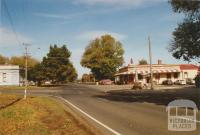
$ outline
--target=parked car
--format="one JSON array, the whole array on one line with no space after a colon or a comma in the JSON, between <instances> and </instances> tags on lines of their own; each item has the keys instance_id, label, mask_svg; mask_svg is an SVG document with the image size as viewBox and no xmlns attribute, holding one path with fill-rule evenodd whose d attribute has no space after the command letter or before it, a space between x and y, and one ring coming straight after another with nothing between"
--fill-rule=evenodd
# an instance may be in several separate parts
<instances>
[{"instance_id":1,"label":"parked car","mask_svg":"<svg viewBox=\"0 0 200 135\"><path fill-rule=\"evenodd\" d=\"M174 84L179 85L186 85L186 80L176 80Z\"/></svg>"},{"instance_id":2,"label":"parked car","mask_svg":"<svg viewBox=\"0 0 200 135\"><path fill-rule=\"evenodd\" d=\"M51 85L51 81L45 81L44 84L47 85Z\"/></svg>"},{"instance_id":3,"label":"parked car","mask_svg":"<svg viewBox=\"0 0 200 135\"><path fill-rule=\"evenodd\" d=\"M200 88L200 72L195 78L195 86L198 88Z\"/></svg>"},{"instance_id":4,"label":"parked car","mask_svg":"<svg viewBox=\"0 0 200 135\"><path fill-rule=\"evenodd\" d=\"M173 84L172 80L165 80L161 83L164 85L173 85Z\"/></svg>"},{"instance_id":5,"label":"parked car","mask_svg":"<svg viewBox=\"0 0 200 135\"><path fill-rule=\"evenodd\" d=\"M31 81L27 83L29 84L27 85L31 86L35 86L37 84L33 81Z\"/></svg>"},{"instance_id":6,"label":"parked car","mask_svg":"<svg viewBox=\"0 0 200 135\"><path fill-rule=\"evenodd\" d=\"M187 78L189 79L186 79L186 84L193 85L195 84L195 80L191 78Z\"/></svg>"},{"instance_id":7,"label":"parked car","mask_svg":"<svg viewBox=\"0 0 200 135\"><path fill-rule=\"evenodd\" d=\"M100 83L98 84L103 85L109 85L114 84L112 83L114 82L109 79L105 79L98 82Z\"/></svg>"}]
</instances>

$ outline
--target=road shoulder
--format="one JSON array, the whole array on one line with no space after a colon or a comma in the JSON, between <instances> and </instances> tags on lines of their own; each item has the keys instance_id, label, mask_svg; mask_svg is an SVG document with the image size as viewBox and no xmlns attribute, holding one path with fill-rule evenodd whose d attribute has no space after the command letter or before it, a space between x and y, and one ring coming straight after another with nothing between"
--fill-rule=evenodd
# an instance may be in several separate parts
<instances>
[{"instance_id":1,"label":"road shoulder","mask_svg":"<svg viewBox=\"0 0 200 135\"><path fill-rule=\"evenodd\" d=\"M53 97L53 99L57 102L59 102L66 112L70 114L78 124L78 125L84 129L88 132L92 134L93 135L102 135L103 133L99 130L84 116L79 112L73 108L65 102L57 97Z\"/></svg>"}]
</instances>

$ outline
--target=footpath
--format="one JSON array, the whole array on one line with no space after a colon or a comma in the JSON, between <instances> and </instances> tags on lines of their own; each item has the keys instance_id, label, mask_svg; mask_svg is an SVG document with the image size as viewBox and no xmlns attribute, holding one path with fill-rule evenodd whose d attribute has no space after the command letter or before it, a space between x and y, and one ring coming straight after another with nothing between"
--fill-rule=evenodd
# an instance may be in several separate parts
<instances>
[{"instance_id":1,"label":"footpath","mask_svg":"<svg viewBox=\"0 0 200 135\"><path fill-rule=\"evenodd\" d=\"M131 88L134 86L132 85L92 85L80 84L87 87L93 89L99 90L105 92L116 90L135 90ZM155 85L154 88L154 90L158 91L167 90L175 90L189 88L193 88L196 86L190 85L174 85L170 86L160 85Z\"/></svg>"}]
</instances>

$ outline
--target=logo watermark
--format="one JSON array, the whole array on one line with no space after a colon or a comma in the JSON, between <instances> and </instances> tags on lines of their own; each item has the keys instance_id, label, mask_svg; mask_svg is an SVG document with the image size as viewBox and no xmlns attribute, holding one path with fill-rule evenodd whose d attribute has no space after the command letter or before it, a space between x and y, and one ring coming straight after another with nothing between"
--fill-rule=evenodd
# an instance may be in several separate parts
<instances>
[{"instance_id":1,"label":"logo watermark","mask_svg":"<svg viewBox=\"0 0 200 135\"><path fill-rule=\"evenodd\" d=\"M197 124L197 118L196 120L197 114L197 110L198 112L197 106L193 101L189 100L174 100L168 104L167 110L168 114L168 130L173 131L192 131L196 130Z\"/></svg>"}]
</instances>

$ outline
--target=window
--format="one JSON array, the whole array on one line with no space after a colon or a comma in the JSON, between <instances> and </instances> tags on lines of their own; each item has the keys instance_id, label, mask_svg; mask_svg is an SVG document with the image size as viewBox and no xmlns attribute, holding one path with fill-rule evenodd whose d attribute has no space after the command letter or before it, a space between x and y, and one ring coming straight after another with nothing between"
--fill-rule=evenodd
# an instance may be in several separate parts
<instances>
[{"instance_id":1,"label":"window","mask_svg":"<svg viewBox=\"0 0 200 135\"><path fill-rule=\"evenodd\" d=\"M188 73L186 72L184 72L184 78L188 78Z\"/></svg>"},{"instance_id":2,"label":"window","mask_svg":"<svg viewBox=\"0 0 200 135\"><path fill-rule=\"evenodd\" d=\"M174 78L177 79L178 77L178 73L174 73Z\"/></svg>"},{"instance_id":3,"label":"window","mask_svg":"<svg viewBox=\"0 0 200 135\"><path fill-rule=\"evenodd\" d=\"M138 74L138 80L142 80L143 78L144 77L140 74Z\"/></svg>"},{"instance_id":4,"label":"window","mask_svg":"<svg viewBox=\"0 0 200 135\"><path fill-rule=\"evenodd\" d=\"M158 72L155 76L155 77L158 81L160 78L160 74Z\"/></svg>"},{"instance_id":5,"label":"window","mask_svg":"<svg viewBox=\"0 0 200 135\"><path fill-rule=\"evenodd\" d=\"M6 82L6 73L3 73L3 82Z\"/></svg>"},{"instance_id":6,"label":"window","mask_svg":"<svg viewBox=\"0 0 200 135\"><path fill-rule=\"evenodd\" d=\"M167 73L167 79L171 79L171 74L169 73Z\"/></svg>"}]
</instances>

